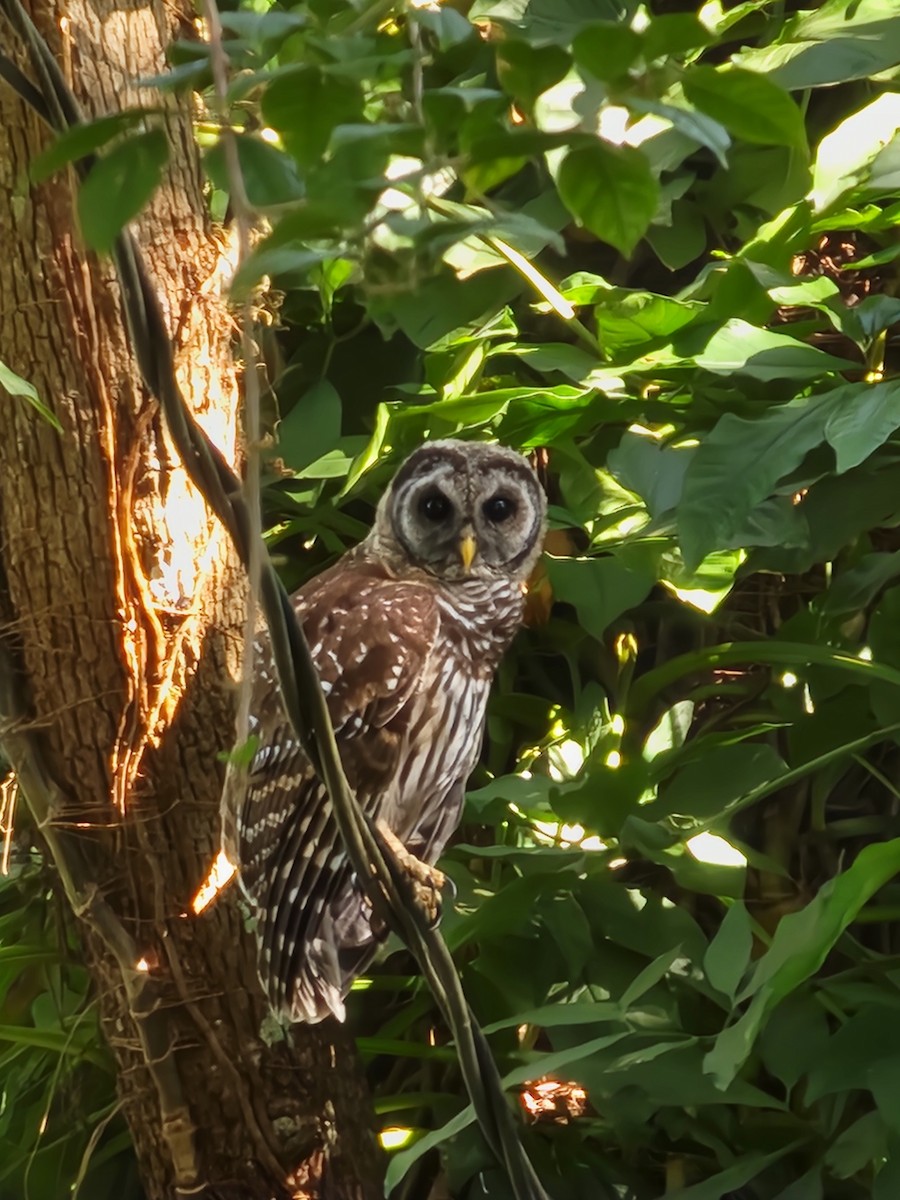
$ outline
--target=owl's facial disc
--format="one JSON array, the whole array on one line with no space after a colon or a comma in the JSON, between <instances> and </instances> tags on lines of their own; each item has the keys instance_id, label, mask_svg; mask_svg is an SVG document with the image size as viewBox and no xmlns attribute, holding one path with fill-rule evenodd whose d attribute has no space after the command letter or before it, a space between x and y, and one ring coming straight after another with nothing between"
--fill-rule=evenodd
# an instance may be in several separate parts
<instances>
[{"instance_id":1,"label":"owl's facial disc","mask_svg":"<svg viewBox=\"0 0 900 1200\"><path fill-rule=\"evenodd\" d=\"M386 500L382 521L388 518L394 536L412 562L445 579L506 575L525 579L539 553L546 506L544 495L534 472L521 455L500 446L445 440L428 443L409 457L397 473Z\"/></svg>"}]
</instances>

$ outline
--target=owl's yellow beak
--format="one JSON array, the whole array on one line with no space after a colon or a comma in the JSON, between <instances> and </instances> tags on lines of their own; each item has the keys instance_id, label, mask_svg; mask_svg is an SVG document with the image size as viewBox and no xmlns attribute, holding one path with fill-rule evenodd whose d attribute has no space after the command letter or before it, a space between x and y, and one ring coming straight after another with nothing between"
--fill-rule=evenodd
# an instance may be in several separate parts
<instances>
[{"instance_id":1,"label":"owl's yellow beak","mask_svg":"<svg viewBox=\"0 0 900 1200\"><path fill-rule=\"evenodd\" d=\"M459 541L459 551L461 560L465 571L468 572L475 557L477 552L477 542L473 533L469 531L462 534Z\"/></svg>"}]
</instances>

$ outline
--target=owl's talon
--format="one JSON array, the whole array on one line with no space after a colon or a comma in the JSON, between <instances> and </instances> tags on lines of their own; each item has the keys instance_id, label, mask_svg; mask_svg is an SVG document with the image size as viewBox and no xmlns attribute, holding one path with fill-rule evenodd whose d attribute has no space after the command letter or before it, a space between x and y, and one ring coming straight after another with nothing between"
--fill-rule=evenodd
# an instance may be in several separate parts
<instances>
[{"instance_id":1,"label":"owl's talon","mask_svg":"<svg viewBox=\"0 0 900 1200\"><path fill-rule=\"evenodd\" d=\"M435 866L421 860L408 850L384 822L380 821L376 824L378 832L384 842L393 854L398 863L409 877L413 885L416 902L425 915L432 927L438 923L441 911L441 893L447 882L446 876Z\"/></svg>"}]
</instances>

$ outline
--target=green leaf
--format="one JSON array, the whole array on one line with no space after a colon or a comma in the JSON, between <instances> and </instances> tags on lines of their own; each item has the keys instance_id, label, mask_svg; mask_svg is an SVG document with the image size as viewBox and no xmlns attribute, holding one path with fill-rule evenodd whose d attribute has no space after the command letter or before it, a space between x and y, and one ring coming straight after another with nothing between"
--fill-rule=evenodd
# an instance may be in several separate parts
<instances>
[{"instance_id":1,"label":"green leaf","mask_svg":"<svg viewBox=\"0 0 900 1200\"><path fill-rule=\"evenodd\" d=\"M900 129L900 94L885 93L845 120L822 139L815 157L812 198L816 211L822 212L832 206L849 192L870 180L877 157L893 140Z\"/></svg>"},{"instance_id":2,"label":"green leaf","mask_svg":"<svg viewBox=\"0 0 900 1200\"><path fill-rule=\"evenodd\" d=\"M672 203L671 223L667 225L653 223L645 236L661 262L672 271L677 271L699 258L706 248L707 235L705 222L697 206L690 201L677 199Z\"/></svg>"},{"instance_id":3,"label":"green leaf","mask_svg":"<svg viewBox=\"0 0 900 1200\"><path fill-rule=\"evenodd\" d=\"M831 371L858 368L858 364L828 354L794 338L759 327L739 318L732 318L713 334L704 349L694 357L696 365L716 374L742 374L764 381L779 379L812 379Z\"/></svg>"},{"instance_id":4,"label":"green leaf","mask_svg":"<svg viewBox=\"0 0 900 1200\"><path fill-rule=\"evenodd\" d=\"M553 1004L515 1014L484 1026L483 1033L488 1034L525 1024L543 1028L555 1028L588 1024L599 1024L624 1017L624 1010L619 1002L580 1002Z\"/></svg>"},{"instance_id":5,"label":"green leaf","mask_svg":"<svg viewBox=\"0 0 900 1200\"><path fill-rule=\"evenodd\" d=\"M825 438L835 451L837 461L836 470L840 475L863 462L900 426L900 381L893 380L873 385L862 384L848 385L829 394L833 401L836 396L840 403L830 412L825 425Z\"/></svg>"},{"instance_id":6,"label":"green leaf","mask_svg":"<svg viewBox=\"0 0 900 1200\"><path fill-rule=\"evenodd\" d=\"M789 1153L796 1142L767 1153L752 1151L741 1155L738 1161L703 1182L682 1189L678 1188L666 1192L666 1200L721 1200L724 1196L740 1194L742 1187L757 1177L768 1167Z\"/></svg>"},{"instance_id":7,"label":"green leaf","mask_svg":"<svg viewBox=\"0 0 900 1200\"><path fill-rule=\"evenodd\" d=\"M62 427L56 415L42 401L33 385L15 373L0 360L0 386L11 396L18 396L24 398L35 410L38 414L58 431L62 433Z\"/></svg>"},{"instance_id":8,"label":"green leaf","mask_svg":"<svg viewBox=\"0 0 900 1200\"><path fill-rule=\"evenodd\" d=\"M729 907L721 924L704 957L704 970L711 985L732 1000L748 967L753 944L752 926L748 912L742 901L736 901Z\"/></svg>"},{"instance_id":9,"label":"green leaf","mask_svg":"<svg viewBox=\"0 0 900 1200\"><path fill-rule=\"evenodd\" d=\"M303 13L278 11L273 9L265 12L249 11L222 11L221 22L224 28L251 42L261 44L271 41L280 41L308 25L308 17Z\"/></svg>"},{"instance_id":10,"label":"green leaf","mask_svg":"<svg viewBox=\"0 0 900 1200\"><path fill-rule=\"evenodd\" d=\"M821 599L821 611L829 615L842 617L865 610L877 595L900 574L900 551L890 554L876 553L865 556L854 566L833 576L831 583Z\"/></svg>"},{"instance_id":11,"label":"green leaf","mask_svg":"<svg viewBox=\"0 0 900 1200\"><path fill-rule=\"evenodd\" d=\"M597 305L595 312L598 332L603 349L609 356L633 350L649 341L669 337L693 321L704 308L701 303L681 301L647 292L632 292L616 291Z\"/></svg>"},{"instance_id":12,"label":"green leaf","mask_svg":"<svg viewBox=\"0 0 900 1200\"><path fill-rule=\"evenodd\" d=\"M776 484L801 463L809 451L824 440L828 420L859 387L849 385L817 396L801 398L784 405L771 408L755 421L726 413L696 451L686 471L682 497L677 510L679 538L687 565L694 568L711 550L732 545L737 532L757 505L770 495Z\"/></svg>"},{"instance_id":13,"label":"green leaf","mask_svg":"<svg viewBox=\"0 0 900 1200\"><path fill-rule=\"evenodd\" d=\"M673 964L679 959L684 959L684 952L682 946L678 945L663 953L642 969L626 988L619 999L619 1003L624 1011L629 1009L667 975Z\"/></svg>"},{"instance_id":14,"label":"green leaf","mask_svg":"<svg viewBox=\"0 0 900 1200\"><path fill-rule=\"evenodd\" d=\"M539 48L533 47L526 42L504 39L496 44L496 63L498 77L506 92L517 100L529 112L537 97L565 77L569 69L570 61L568 54L559 47L550 45Z\"/></svg>"},{"instance_id":15,"label":"green leaf","mask_svg":"<svg viewBox=\"0 0 900 1200\"><path fill-rule=\"evenodd\" d=\"M270 83L262 98L262 112L269 125L280 133L285 147L303 167L310 166L319 160L326 151L333 131L338 125L357 123L363 121L363 97L360 87L347 79L328 74L318 67L302 66L279 75Z\"/></svg>"},{"instance_id":16,"label":"green leaf","mask_svg":"<svg viewBox=\"0 0 900 1200\"><path fill-rule=\"evenodd\" d=\"M99 253L108 253L124 226L141 212L160 183L169 152L166 136L162 130L154 130L132 136L118 144L96 162L79 190L78 199L78 213L82 232L87 243Z\"/></svg>"},{"instance_id":17,"label":"green leaf","mask_svg":"<svg viewBox=\"0 0 900 1200\"><path fill-rule=\"evenodd\" d=\"M873 895L890 879L900 871L900 838L865 846L847 870L825 883L814 899L800 912L786 915L778 925L770 948L757 964L752 977L739 998L751 996L764 986L775 1000L788 994L818 969L841 934Z\"/></svg>"},{"instance_id":18,"label":"green leaf","mask_svg":"<svg viewBox=\"0 0 900 1200\"><path fill-rule=\"evenodd\" d=\"M613 556L600 558L547 558L547 569L557 599L574 605L584 628L598 639L602 640L611 622L627 609L641 602L649 592L655 581L655 574L649 569L634 569L624 565Z\"/></svg>"},{"instance_id":19,"label":"green leaf","mask_svg":"<svg viewBox=\"0 0 900 1200\"><path fill-rule=\"evenodd\" d=\"M94 1036L89 1025L78 1029L67 1030L58 1028L38 1028L10 1025L0 1025L0 1042L7 1042L16 1046L29 1047L50 1051L55 1054L82 1059L104 1069L110 1069L110 1059L101 1049L91 1044Z\"/></svg>"},{"instance_id":20,"label":"green leaf","mask_svg":"<svg viewBox=\"0 0 900 1200\"><path fill-rule=\"evenodd\" d=\"M817 997L803 990L788 997L775 1007L761 1036L759 1049L766 1069L790 1090L806 1075L821 1063L831 1059L833 1044L829 1042L829 1026L824 1007ZM849 1079L845 1076L848 1087L852 1085Z\"/></svg>"},{"instance_id":21,"label":"green leaf","mask_svg":"<svg viewBox=\"0 0 900 1200\"><path fill-rule=\"evenodd\" d=\"M688 52L708 45L716 39L709 29L692 13L666 13L654 17L643 32L643 56L648 63L665 56L681 56Z\"/></svg>"},{"instance_id":22,"label":"green leaf","mask_svg":"<svg viewBox=\"0 0 900 1200\"><path fill-rule=\"evenodd\" d=\"M786 764L773 748L765 744L750 743L730 745L705 745L701 743L690 746L695 758L680 769L660 790L658 798L645 809L654 818L675 814L684 818L695 818L701 821L723 811L733 802L750 790L777 779L787 770Z\"/></svg>"},{"instance_id":23,"label":"green leaf","mask_svg":"<svg viewBox=\"0 0 900 1200\"><path fill-rule=\"evenodd\" d=\"M879 0L848 6L845 0L828 0L825 4L807 10L790 26L784 39L770 46L742 51L735 60L742 66L767 75L785 89L795 90L831 85L866 78L900 63L900 31L894 0Z\"/></svg>"},{"instance_id":24,"label":"green leaf","mask_svg":"<svg viewBox=\"0 0 900 1200\"><path fill-rule=\"evenodd\" d=\"M759 1031L771 1008L781 999L790 994L819 969L841 935L871 897L900 870L900 838L865 846L847 870L824 884L812 902L799 912L786 915L779 922L769 949L757 963L748 981L737 997L738 1002L751 997L751 1004L740 1020L722 1032L705 1060L704 1070L715 1076L719 1087L728 1085L750 1053Z\"/></svg>"},{"instance_id":25,"label":"green leaf","mask_svg":"<svg viewBox=\"0 0 900 1200\"><path fill-rule=\"evenodd\" d=\"M255 208L268 208L303 198L304 188L298 176L295 162L286 154L258 137L242 133L234 138L240 170L248 200ZM232 189L232 182L229 174L226 147L220 140L205 156L206 169L215 186L230 195Z\"/></svg>"},{"instance_id":26,"label":"green leaf","mask_svg":"<svg viewBox=\"0 0 900 1200\"><path fill-rule=\"evenodd\" d=\"M277 445L275 451L293 470L299 471L334 449L340 436L341 424L341 400L335 388L326 379L316 383L294 403L286 417L279 423Z\"/></svg>"},{"instance_id":27,"label":"green leaf","mask_svg":"<svg viewBox=\"0 0 900 1200\"><path fill-rule=\"evenodd\" d=\"M607 456L607 467L623 486L643 499L651 516L657 519L674 509L680 500L686 471L695 453L695 447L665 446L654 437L627 431L616 448Z\"/></svg>"},{"instance_id":28,"label":"green leaf","mask_svg":"<svg viewBox=\"0 0 900 1200\"><path fill-rule=\"evenodd\" d=\"M721 123L730 132L748 142L783 145L805 148L806 140L804 125L800 111L787 92L762 74L734 67L715 68L707 66L695 66L684 75L684 91L689 100L705 113Z\"/></svg>"},{"instance_id":29,"label":"green leaf","mask_svg":"<svg viewBox=\"0 0 900 1200\"><path fill-rule=\"evenodd\" d=\"M76 125L57 135L49 147L31 161L28 176L36 183L42 182L63 166L85 157L95 151L121 133L133 127L146 117L147 109L128 109Z\"/></svg>"},{"instance_id":30,"label":"green leaf","mask_svg":"<svg viewBox=\"0 0 900 1200\"><path fill-rule=\"evenodd\" d=\"M635 6L627 0L477 0L468 12L471 21L491 20L508 26L538 45L544 44L548 41L569 45L581 29L601 19L618 22L629 16Z\"/></svg>"},{"instance_id":31,"label":"green leaf","mask_svg":"<svg viewBox=\"0 0 900 1200\"><path fill-rule=\"evenodd\" d=\"M576 63L600 80L616 79L625 74L641 51L642 41L640 35L623 24L611 22L600 22L584 29L577 35L573 43L573 52Z\"/></svg>"},{"instance_id":32,"label":"green leaf","mask_svg":"<svg viewBox=\"0 0 900 1200\"><path fill-rule=\"evenodd\" d=\"M887 1146L887 1131L879 1112L870 1112L861 1117L842 1133L824 1154L825 1165L837 1179L848 1179L884 1160Z\"/></svg>"},{"instance_id":33,"label":"green leaf","mask_svg":"<svg viewBox=\"0 0 900 1200\"><path fill-rule=\"evenodd\" d=\"M559 194L566 206L580 224L628 257L646 232L657 208L659 187L647 161L640 151L628 146L614 146L600 141L571 150L563 160L556 175Z\"/></svg>"}]
</instances>

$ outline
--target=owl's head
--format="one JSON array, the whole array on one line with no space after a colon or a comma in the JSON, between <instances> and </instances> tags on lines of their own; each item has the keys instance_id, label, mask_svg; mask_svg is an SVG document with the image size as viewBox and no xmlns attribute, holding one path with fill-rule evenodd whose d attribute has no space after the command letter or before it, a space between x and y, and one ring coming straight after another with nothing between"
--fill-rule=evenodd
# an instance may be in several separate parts
<instances>
[{"instance_id":1,"label":"owl's head","mask_svg":"<svg viewBox=\"0 0 900 1200\"><path fill-rule=\"evenodd\" d=\"M546 513L546 498L534 470L520 454L503 446L447 439L428 442L411 454L400 467L379 506L372 537L383 547L392 543L407 561L443 579L504 577L523 581L528 577L540 553Z\"/></svg>"}]
</instances>

